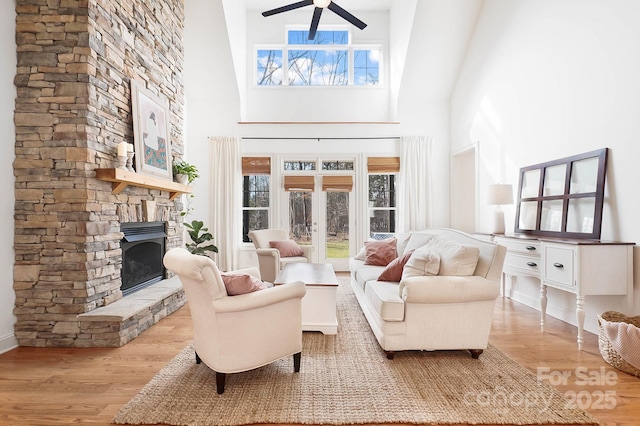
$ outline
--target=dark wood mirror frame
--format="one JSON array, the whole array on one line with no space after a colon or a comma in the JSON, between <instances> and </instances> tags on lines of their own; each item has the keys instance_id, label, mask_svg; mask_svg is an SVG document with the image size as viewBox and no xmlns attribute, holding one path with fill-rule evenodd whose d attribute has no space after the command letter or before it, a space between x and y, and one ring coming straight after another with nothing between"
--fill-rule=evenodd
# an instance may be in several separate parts
<instances>
[{"instance_id":1,"label":"dark wood mirror frame","mask_svg":"<svg viewBox=\"0 0 640 426\"><path fill-rule=\"evenodd\" d=\"M608 147L598 150L521 168L519 180L515 222L515 233L536 236L600 240Z\"/></svg>"}]
</instances>

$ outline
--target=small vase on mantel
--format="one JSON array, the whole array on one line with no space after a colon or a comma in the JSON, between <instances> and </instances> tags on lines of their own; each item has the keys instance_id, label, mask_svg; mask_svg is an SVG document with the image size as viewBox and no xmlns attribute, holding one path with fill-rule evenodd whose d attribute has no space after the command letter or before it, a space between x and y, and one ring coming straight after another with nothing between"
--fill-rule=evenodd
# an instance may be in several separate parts
<instances>
[{"instance_id":1,"label":"small vase on mantel","mask_svg":"<svg viewBox=\"0 0 640 426\"><path fill-rule=\"evenodd\" d=\"M188 184L188 175L184 174L176 174L175 177L176 177L176 181L181 184Z\"/></svg>"}]
</instances>

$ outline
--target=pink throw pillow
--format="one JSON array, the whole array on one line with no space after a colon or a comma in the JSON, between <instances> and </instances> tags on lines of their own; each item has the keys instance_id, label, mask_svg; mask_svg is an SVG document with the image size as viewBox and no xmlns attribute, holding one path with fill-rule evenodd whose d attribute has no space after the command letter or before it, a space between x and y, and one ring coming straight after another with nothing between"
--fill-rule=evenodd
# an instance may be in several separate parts
<instances>
[{"instance_id":1,"label":"pink throw pillow","mask_svg":"<svg viewBox=\"0 0 640 426\"><path fill-rule=\"evenodd\" d=\"M270 241L269 244L271 248L276 248L279 252L281 257L290 257L303 256L304 253L301 247L293 240L282 240L278 241Z\"/></svg>"},{"instance_id":2,"label":"pink throw pillow","mask_svg":"<svg viewBox=\"0 0 640 426\"><path fill-rule=\"evenodd\" d=\"M395 238L384 239L386 240L374 241L365 241L366 255L364 264L367 265L386 266L397 257L397 251L396 247L397 241Z\"/></svg>"},{"instance_id":3,"label":"pink throw pillow","mask_svg":"<svg viewBox=\"0 0 640 426\"><path fill-rule=\"evenodd\" d=\"M412 255L413 249L400 257L398 257L389 263L385 269L382 272L378 278L378 281L400 282L402 277L403 270L406 263Z\"/></svg>"},{"instance_id":4,"label":"pink throw pillow","mask_svg":"<svg viewBox=\"0 0 640 426\"><path fill-rule=\"evenodd\" d=\"M222 278L228 295L231 296L239 295L265 289L267 288L266 284L256 277L249 274L231 274L221 273Z\"/></svg>"}]
</instances>

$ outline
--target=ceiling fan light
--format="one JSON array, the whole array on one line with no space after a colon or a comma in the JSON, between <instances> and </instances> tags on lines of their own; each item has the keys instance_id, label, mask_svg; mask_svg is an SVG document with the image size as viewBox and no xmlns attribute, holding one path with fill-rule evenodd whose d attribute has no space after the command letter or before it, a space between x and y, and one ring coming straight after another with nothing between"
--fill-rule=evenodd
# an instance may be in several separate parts
<instances>
[{"instance_id":1,"label":"ceiling fan light","mask_svg":"<svg viewBox=\"0 0 640 426\"><path fill-rule=\"evenodd\" d=\"M331 0L313 0L314 5L317 7L322 8L326 8L331 2Z\"/></svg>"}]
</instances>

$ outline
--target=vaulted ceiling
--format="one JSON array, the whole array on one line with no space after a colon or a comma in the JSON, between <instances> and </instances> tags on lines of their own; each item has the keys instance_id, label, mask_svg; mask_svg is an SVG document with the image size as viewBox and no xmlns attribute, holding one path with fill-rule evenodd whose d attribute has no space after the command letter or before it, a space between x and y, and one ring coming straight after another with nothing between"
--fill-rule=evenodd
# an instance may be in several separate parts
<instances>
[{"instance_id":1,"label":"vaulted ceiling","mask_svg":"<svg viewBox=\"0 0 640 426\"><path fill-rule=\"evenodd\" d=\"M387 15L388 31L389 36L390 82L389 86L391 103L397 105L403 98L412 99L446 100L450 97L475 26L476 21L483 5L483 0L337 0L337 4L365 21L367 12ZM237 52L237 48L252 30L246 19L247 15L255 16L264 11L294 3L299 0L222 0L227 22L227 29L232 48L241 98L246 89L242 87L242 82L246 80L246 64L244 52ZM309 5L309 11L304 10L305 23L310 21L313 10Z\"/></svg>"},{"instance_id":2,"label":"vaulted ceiling","mask_svg":"<svg viewBox=\"0 0 640 426\"><path fill-rule=\"evenodd\" d=\"M450 94L478 15L482 6L482 0L337 0L337 4L353 13L359 11L387 11L390 16L391 39L401 28L392 26L394 17L402 14L407 10L413 10L413 25L410 25L411 31L405 41L407 54L405 63L402 67L402 81L399 85L401 93L405 89L413 96L433 98L448 98ZM244 0L246 10L263 11L293 3L298 0ZM424 71L425 67L429 70L429 79L425 79Z\"/></svg>"}]
</instances>

